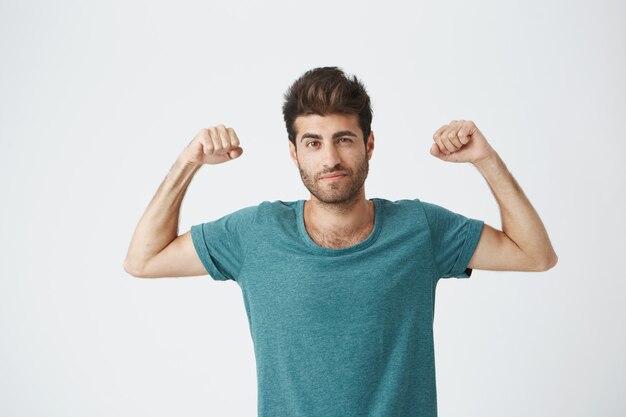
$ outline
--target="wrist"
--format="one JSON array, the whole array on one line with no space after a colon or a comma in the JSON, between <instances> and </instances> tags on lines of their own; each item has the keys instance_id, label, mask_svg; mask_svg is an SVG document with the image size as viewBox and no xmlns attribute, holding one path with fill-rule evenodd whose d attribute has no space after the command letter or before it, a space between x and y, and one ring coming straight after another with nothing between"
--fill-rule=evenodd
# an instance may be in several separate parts
<instances>
[{"instance_id":1,"label":"wrist","mask_svg":"<svg viewBox=\"0 0 626 417\"><path fill-rule=\"evenodd\" d=\"M179 157L174 163L168 173L165 180L166 186L176 188L181 186L186 188L187 186L201 166L186 159Z\"/></svg>"},{"instance_id":2,"label":"wrist","mask_svg":"<svg viewBox=\"0 0 626 417\"><path fill-rule=\"evenodd\" d=\"M183 154L177 158L177 159L174 164L175 167L177 167L182 170L187 171L194 171L194 172L201 168L204 164L195 162L192 161Z\"/></svg>"},{"instance_id":3,"label":"wrist","mask_svg":"<svg viewBox=\"0 0 626 417\"><path fill-rule=\"evenodd\" d=\"M489 155L479 160L474 162L473 163L476 168L483 173L490 170L497 169L503 166L505 164L495 151Z\"/></svg>"}]
</instances>

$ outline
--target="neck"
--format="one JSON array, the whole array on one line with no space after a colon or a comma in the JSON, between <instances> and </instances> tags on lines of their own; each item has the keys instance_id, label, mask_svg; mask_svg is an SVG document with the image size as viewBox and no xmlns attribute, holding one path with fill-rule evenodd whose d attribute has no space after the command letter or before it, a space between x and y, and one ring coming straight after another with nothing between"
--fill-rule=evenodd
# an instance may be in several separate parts
<instances>
[{"instance_id":1,"label":"neck","mask_svg":"<svg viewBox=\"0 0 626 417\"><path fill-rule=\"evenodd\" d=\"M362 193L352 200L339 203L325 203L313 197L309 200L305 201L304 210L305 225L310 229L325 234L348 236L361 232L365 229L369 229L373 228L374 220L374 202L366 199L364 193Z\"/></svg>"}]
</instances>

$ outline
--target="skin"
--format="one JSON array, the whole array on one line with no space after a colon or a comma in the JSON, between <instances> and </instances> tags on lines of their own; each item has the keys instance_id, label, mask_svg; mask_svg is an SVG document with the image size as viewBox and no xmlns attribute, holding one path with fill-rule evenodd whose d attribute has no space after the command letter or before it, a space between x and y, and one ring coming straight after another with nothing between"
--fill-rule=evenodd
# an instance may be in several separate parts
<instances>
[{"instance_id":1,"label":"skin","mask_svg":"<svg viewBox=\"0 0 626 417\"><path fill-rule=\"evenodd\" d=\"M309 115L297 117L294 124L297 133L295 146L290 140L289 145L291 158L298 169L303 183L310 193L310 199L305 201L304 210L305 225L312 237L325 242L330 246L350 246L364 240L372 230L374 222L374 202L366 199L364 186L374 148L374 133L370 132L366 146L356 115L330 114L325 116ZM338 180L326 180L321 177L334 172L345 172L345 176ZM333 139L333 134L342 131L351 131L356 136L344 135ZM320 138L302 138L308 133L318 134Z\"/></svg>"},{"instance_id":2,"label":"skin","mask_svg":"<svg viewBox=\"0 0 626 417\"><path fill-rule=\"evenodd\" d=\"M326 116L312 115L298 117L295 122L297 147L289 141L291 159L299 170L303 182L312 195L304 207L305 226L313 240L326 247L337 248L353 246L367 238L374 225L374 204L365 198L364 185L374 147L374 136L372 131L365 145L356 115L331 114ZM454 120L435 131L430 151L432 156L447 162L470 163L482 174L499 206L502 223L502 231L485 223L476 249L468 264L468 268L501 271L544 271L555 266L558 259L540 217L500 157L473 122L464 120ZM141 218L132 238L123 268L134 277L149 278L204 275L206 271L195 251L189 231L177 237L180 206L186 190L196 172L203 164L216 165L239 158L243 151L235 131L220 124L200 131L177 159ZM320 178L330 172L345 172L346 176L339 181L325 181ZM341 135L333 139L334 133L351 130L355 136ZM303 137L308 133L319 135L315 140Z\"/></svg>"}]
</instances>

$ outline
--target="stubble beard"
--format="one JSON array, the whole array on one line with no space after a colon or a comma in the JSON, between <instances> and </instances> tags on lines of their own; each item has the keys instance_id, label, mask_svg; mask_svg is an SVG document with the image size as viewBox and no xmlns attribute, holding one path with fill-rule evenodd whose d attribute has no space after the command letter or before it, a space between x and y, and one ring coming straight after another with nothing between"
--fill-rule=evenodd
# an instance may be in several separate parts
<instances>
[{"instance_id":1,"label":"stubble beard","mask_svg":"<svg viewBox=\"0 0 626 417\"><path fill-rule=\"evenodd\" d=\"M344 179L334 182L327 182L319 177L317 178L301 169L298 163L298 167L303 183L312 195L322 203L332 205L344 205L354 203L358 198L360 192L368 175L369 167L369 160L365 157L357 166L355 171L350 170L340 166L334 167L333 171L343 171L348 173Z\"/></svg>"}]
</instances>

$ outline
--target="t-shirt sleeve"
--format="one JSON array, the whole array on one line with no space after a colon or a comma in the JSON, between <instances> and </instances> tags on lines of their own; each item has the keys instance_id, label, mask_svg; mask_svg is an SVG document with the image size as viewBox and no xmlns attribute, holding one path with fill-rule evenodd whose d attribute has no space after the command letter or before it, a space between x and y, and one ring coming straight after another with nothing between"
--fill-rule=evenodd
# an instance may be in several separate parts
<instances>
[{"instance_id":1,"label":"t-shirt sleeve","mask_svg":"<svg viewBox=\"0 0 626 417\"><path fill-rule=\"evenodd\" d=\"M468 268L468 264L476 248L484 226L484 221L466 217L433 203L421 202L429 226L434 260L440 278L470 278L473 269Z\"/></svg>"},{"instance_id":2,"label":"t-shirt sleeve","mask_svg":"<svg viewBox=\"0 0 626 417\"><path fill-rule=\"evenodd\" d=\"M249 206L226 215L216 220L200 224L192 225L190 229L193 243L199 258L210 276L215 280L231 280L236 281L243 264L249 243L249 239L255 218L258 206Z\"/></svg>"}]
</instances>

